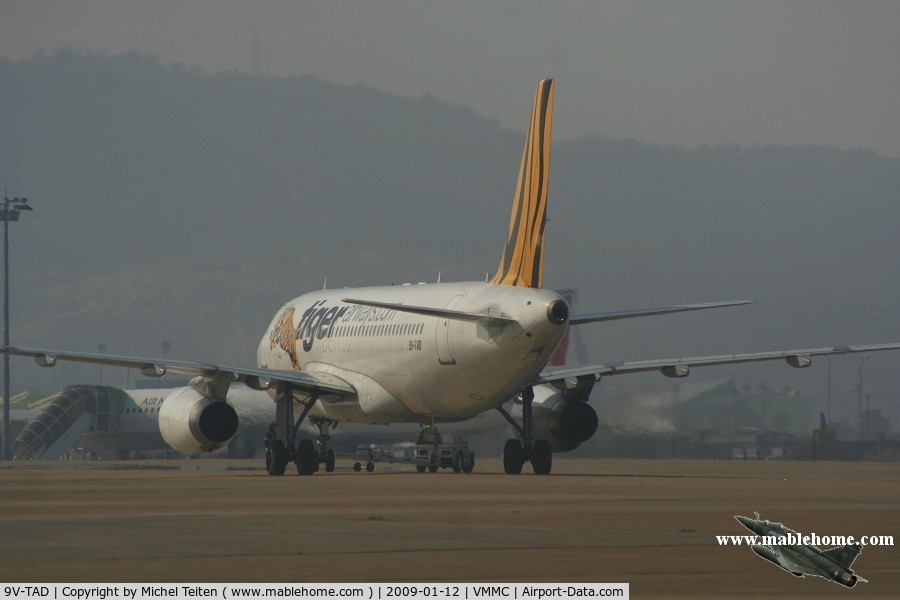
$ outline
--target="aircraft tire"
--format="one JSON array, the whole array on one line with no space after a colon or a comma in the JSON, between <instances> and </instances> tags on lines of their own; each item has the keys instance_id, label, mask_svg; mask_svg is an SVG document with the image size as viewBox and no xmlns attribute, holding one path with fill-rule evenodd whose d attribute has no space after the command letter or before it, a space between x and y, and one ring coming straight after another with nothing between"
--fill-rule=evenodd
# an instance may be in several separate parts
<instances>
[{"instance_id":1,"label":"aircraft tire","mask_svg":"<svg viewBox=\"0 0 900 600\"><path fill-rule=\"evenodd\" d=\"M353 468L355 472L361 472L362 468L362 464L358 462L355 462Z\"/></svg>"},{"instance_id":2,"label":"aircraft tire","mask_svg":"<svg viewBox=\"0 0 900 600\"><path fill-rule=\"evenodd\" d=\"M524 452L521 442L517 439L508 439L504 446L503 455L504 472L507 474L520 474L525 461Z\"/></svg>"},{"instance_id":3,"label":"aircraft tire","mask_svg":"<svg viewBox=\"0 0 900 600\"><path fill-rule=\"evenodd\" d=\"M329 473L335 471L335 455L333 449L327 449L325 455L325 462L324 460L325 467L325 471Z\"/></svg>"},{"instance_id":4,"label":"aircraft tire","mask_svg":"<svg viewBox=\"0 0 900 600\"><path fill-rule=\"evenodd\" d=\"M416 467L416 471L419 473L423 473L426 471L426 467L422 465L417 465Z\"/></svg>"},{"instance_id":5,"label":"aircraft tire","mask_svg":"<svg viewBox=\"0 0 900 600\"><path fill-rule=\"evenodd\" d=\"M375 471L375 464L372 462L368 462L366 465L366 471L370 473Z\"/></svg>"},{"instance_id":6,"label":"aircraft tire","mask_svg":"<svg viewBox=\"0 0 900 600\"><path fill-rule=\"evenodd\" d=\"M308 439L302 439L299 444L296 461L297 470L299 475L312 475L318 470L318 454L312 441Z\"/></svg>"},{"instance_id":7,"label":"aircraft tire","mask_svg":"<svg viewBox=\"0 0 900 600\"><path fill-rule=\"evenodd\" d=\"M428 471L431 473L435 473L438 471L439 467L437 466L428 466Z\"/></svg>"},{"instance_id":8,"label":"aircraft tire","mask_svg":"<svg viewBox=\"0 0 900 600\"><path fill-rule=\"evenodd\" d=\"M287 462L286 452L284 444L281 440L271 440L267 446L265 455L266 465L266 469L269 475L275 476L279 476L284 474L286 468Z\"/></svg>"},{"instance_id":9,"label":"aircraft tire","mask_svg":"<svg viewBox=\"0 0 900 600\"><path fill-rule=\"evenodd\" d=\"M549 442L543 438L534 443L531 460L534 473L540 475L549 475L552 469L552 448Z\"/></svg>"}]
</instances>

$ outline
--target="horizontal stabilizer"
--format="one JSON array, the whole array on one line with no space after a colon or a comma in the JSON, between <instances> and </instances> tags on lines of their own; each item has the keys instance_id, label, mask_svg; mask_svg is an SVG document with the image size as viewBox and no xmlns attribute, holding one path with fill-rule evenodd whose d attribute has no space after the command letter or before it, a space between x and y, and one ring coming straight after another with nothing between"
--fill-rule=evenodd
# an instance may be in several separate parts
<instances>
[{"instance_id":1,"label":"horizontal stabilizer","mask_svg":"<svg viewBox=\"0 0 900 600\"><path fill-rule=\"evenodd\" d=\"M660 307L606 312L575 315L570 318L570 324L574 325L588 323L666 314L701 310L724 307L737 306L756 303L752 300L740 300L738 301L730 301Z\"/></svg>"},{"instance_id":2,"label":"horizontal stabilizer","mask_svg":"<svg viewBox=\"0 0 900 600\"><path fill-rule=\"evenodd\" d=\"M440 318L489 324L504 325L516 321L508 317L497 316L480 313L476 313L428 307L415 306L345 298L340 301L345 303L382 308Z\"/></svg>"}]
</instances>

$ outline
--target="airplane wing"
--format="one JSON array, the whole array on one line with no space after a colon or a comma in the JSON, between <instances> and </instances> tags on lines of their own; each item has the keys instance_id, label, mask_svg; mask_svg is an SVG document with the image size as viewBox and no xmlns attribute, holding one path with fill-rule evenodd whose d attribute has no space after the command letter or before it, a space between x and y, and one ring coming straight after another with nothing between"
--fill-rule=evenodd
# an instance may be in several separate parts
<instances>
[{"instance_id":1,"label":"airplane wing","mask_svg":"<svg viewBox=\"0 0 900 600\"><path fill-rule=\"evenodd\" d=\"M169 372L202 377L212 380L221 380L227 382L242 382L254 389L261 390L269 389L279 382L290 383L296 390L310 393L315 392L343 397L355 395L356 391L354 387L343 379L327 373L317 372L286 371L254 368L243 368L207 363L154 358L147 358L90 353L14 347L0 347L0 352L12 355L33 357L38 365L45 367L52 367L60 360L140 369L146 377L161 377Z\"/></svg>"},{"instance_id":2,"label":"airplane wing","mask_svg":"<svg viewBox=\"0 0 900 600\"><path fill-rule=\"evenodd\" d=\"M810 365L812 357L900 349L900 343L825 347L819 348L731 354L721 355L622 362L570 367L555 367L547 368L540 374L537 383L548 383L569 378L592 376L597 380L606 376L634 373L658 371L669 377L684 377L690 374L690 367L697 367L781 360L796 368L802 368Z\"/></svg>"}]
</instances>

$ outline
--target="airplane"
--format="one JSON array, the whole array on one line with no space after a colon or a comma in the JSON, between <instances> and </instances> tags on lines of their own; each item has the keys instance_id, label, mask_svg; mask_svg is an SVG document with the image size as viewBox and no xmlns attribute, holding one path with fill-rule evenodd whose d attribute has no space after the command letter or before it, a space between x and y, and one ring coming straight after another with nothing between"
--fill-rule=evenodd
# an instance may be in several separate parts
<instances>
[{"instance_id":1,"label":"airplane","mask_svg":"<svg viewBox=\"0 0 900 600\"><path fill-rule=\"evenodd\" d=\"M850 567L861 551L862 546L858 544L849 544L824 551L811 544L760 545L755 544L750 547L756 554L798 577L809 575L825 578L850 588L854 587L857 582L868 582L864 578L857 576ZM759 514L755 513L755 519L742 516L734 516L742 525L759 536L785 537L792 536L796 539L800 538L799 534L781 524L759 519Z\"/></svg>"},{"instance_id":2,"label":"airplane","mask_svg":"<svg viewBox=\"0 0 900 600\"><path fill-rule=\"evenodd\" d=\"M463 419L496 409L516 432L503 446L503 472L518 475L529 462L535 474L551 473L553 452L572 450L595 434L599 418L587 402L594 383L607 376L654 371L670 377L687 377L691 367L782 360L797 368L809 367L813 356L900 349L900 343L833 347L597 364L579 367L547 366L551 356L571 326L748 304L750 300L701 303L572 315L562 295L542 287L554 80L548 78L538 83L517 182L506 242L495 277L481 282L397 285L311 292L289 301L278 310L257 347L257 367L234 367L210 363L4 346L2 352L34 358L38 365L50 367L63 360L136 368L151 378L176 373L194 376L189 385L172 391L160 408L159 423L169 445L187 454L212 451L226 444L238 428L238 415L225 398L231 385L237 382L269 393L274 401L274 422L265 442L267 472L281 476L292 461L301 475L310 475L333 456L326 444L331 426L339 422L388 423ZM319 428L318 444L298 435L299 426L308 419ZM521 415L521 422L503 405L513 399Z\"/></svg>"}]
</instances>

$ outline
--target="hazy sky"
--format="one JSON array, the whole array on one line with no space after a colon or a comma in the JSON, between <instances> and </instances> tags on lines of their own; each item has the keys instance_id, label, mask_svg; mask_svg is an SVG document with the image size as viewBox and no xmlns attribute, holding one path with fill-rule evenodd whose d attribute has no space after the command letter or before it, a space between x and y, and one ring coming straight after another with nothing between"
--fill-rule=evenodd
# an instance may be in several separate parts
<instances>
[{"instance_id":1,"label":"hazy sky","mask_svg":"<svg viewBox=\"0 0 900 600\"><path fill-rule=\"evenodd\" d=\"M522 129L522 109L539 77L557 77L555 137L567 140L591 133L665 144L823 144L846 148L870 148L889 156L900 156L900 2L799 1L773 2L735 0L660 2L417 2L401 0L356 2L242 1L70 1L3 0L0 4L0 55L14 59L63 46L104 55L136 50L210 71L236 70L274 75L313 74L327 81L366 85L401 95L432 94L442 100L466 105L515 129Z\"/></svg>"}]
</instances>

